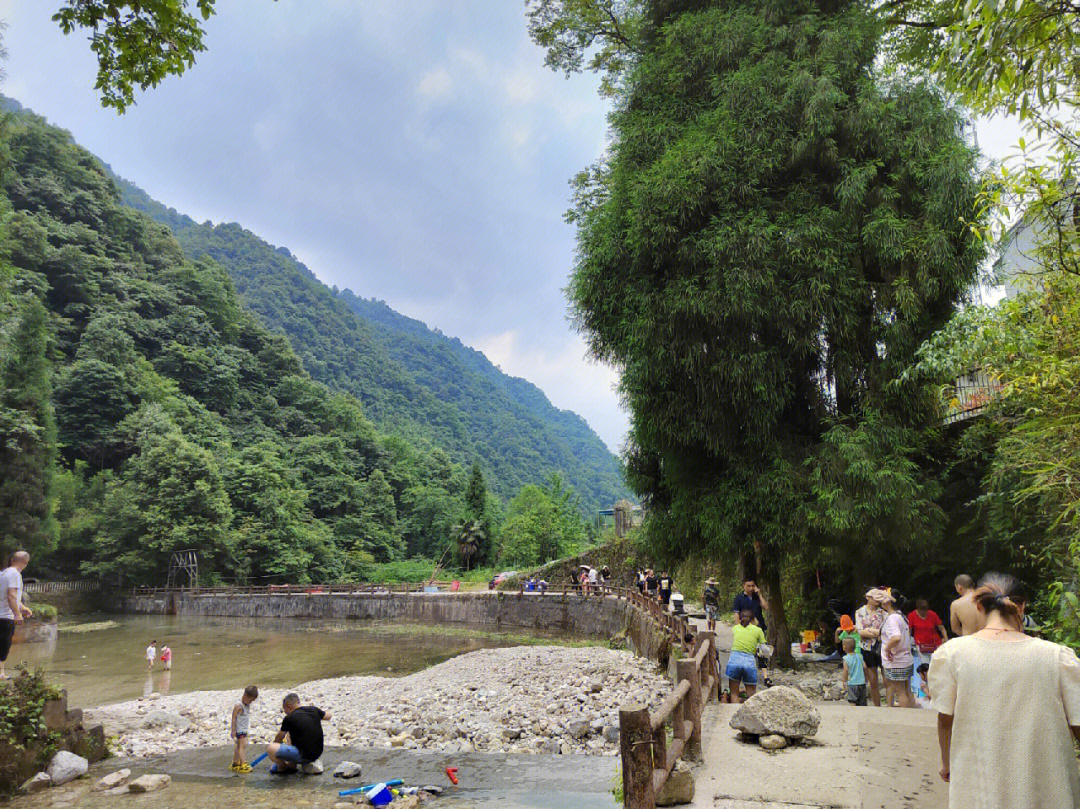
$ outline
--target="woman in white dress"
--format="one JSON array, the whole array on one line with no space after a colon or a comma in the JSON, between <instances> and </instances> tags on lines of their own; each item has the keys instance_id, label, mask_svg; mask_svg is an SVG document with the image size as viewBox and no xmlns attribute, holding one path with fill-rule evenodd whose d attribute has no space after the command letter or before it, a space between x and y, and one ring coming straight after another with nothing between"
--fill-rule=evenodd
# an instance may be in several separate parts
<instances>
[{"instance_id":1,"label":"woman in white dress","mask_svg":"<svg viewBox=\"0 0 1080 809\"><path fill-rule=\"evenodd\" d=\"M986 627L973 634L951 640L938 649L928 670L931 707L938 711L938 734L941 752L941 777L949 783L950 809L1060 809L1080 806L1080 777L1072 739L1080 739L1080 661L1070 648L1024 635L1022 627L1025 599L1021 585L1012 577L990 574L981 581L974 600L987 619Z\"/></svg>"}]
</instances>

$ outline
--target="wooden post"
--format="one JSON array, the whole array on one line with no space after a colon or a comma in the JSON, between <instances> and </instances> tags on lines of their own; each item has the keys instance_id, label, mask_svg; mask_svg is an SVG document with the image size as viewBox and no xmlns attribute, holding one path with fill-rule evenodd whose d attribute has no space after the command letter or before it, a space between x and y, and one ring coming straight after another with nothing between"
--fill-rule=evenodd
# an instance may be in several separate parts
<instances>
[{"instance_id":1,"label":"wooden post","mask_svg":"<svg viewBox=\"0 0 1080 809\"><path fill-rule=\"evenodd\" d=\"M620 749L622 765L623 791L623 804L626 809L655 809L655 796L653 790L653 776L652 735L649 711L644 707L633 707L626 709L620 709Z\"/></svg>"},{"instance_id":2,"label":"wooden post","mask_svg":"<svg viewBox=\"0 0 1080 809\"><path fill-rule=\"evenodd\" d=\"M703 664L705 667L700 673L703 685L707 681L706 675L712 675L712 687L716 689L717 697L720 692L720 680L716 642L716 635L714 631L703 630L696 634L694 649L695 655L704 643L709 642L709 651ZM712 690L703 694L703 701L706 702L712 698Z\"/></svg>"},{"instance_id":3,"label":"wooden post","mask_svg":"<svg viewBox=\"0 0 1080 809\"><path fill-rule=\"evenodd\" d=\"M695 755L700 752L700 748L702 729L702 705L701 672L695 659L691 658L687 661L689 665L684 669L678 668L680 681L684 677L690 681L690 690L686 697L687 709L687 715L693 724L693 729L687 746L688 750L692 750Z\"/></svg>"},{"instance_id":4,"label":"wooden post","mask_svg":"<svg viewBox=\"0 0 1080 809\"><path fill-rule=\"evenodd\" d=\"M685 720L691 719L689 698L679 701L673 713L673 727L674 737L678 739L688 739L685 726ZM692 683L692 670L695 662L691 659L681 659L676 662L676 685L685 679Z\"/></svg>"},{"instance_id":5,"label":"wooden post","mask_svg":"<svg viewBox=\"0 0 1080 809\"><path fill-rule=\"evenodd\" d=\"M689 719L692 726L689 738L686 743L686 752L692 755L698 755L701 751L701 673L698 668L698 661L691 658L685 658L675 662L675 672L679 682L685 679L690 683L690 690L683 702L683 717ZM676 733L679 731L676 725Z\"/></svg>"}]
</instances>

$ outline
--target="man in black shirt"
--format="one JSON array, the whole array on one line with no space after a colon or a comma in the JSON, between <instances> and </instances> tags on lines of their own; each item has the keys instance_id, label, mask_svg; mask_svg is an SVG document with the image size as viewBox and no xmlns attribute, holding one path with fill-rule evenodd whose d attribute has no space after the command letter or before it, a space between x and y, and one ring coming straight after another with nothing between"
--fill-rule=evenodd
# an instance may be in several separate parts
<instances>
[{"instance_id":1,"label":"man in black shirt","mask_svg":"<svg viewBox=\"0 0 1080 809\"><path fill-rule=\"evenodd\" d=\"M659 596L660 600L665 607L669 604L673 584L671 576L665 571L659 576Z\"/></svg>"},{"instance_id":2,"label":"man in black shirt","mask_svg":"<svg viewBox=\"0 0 1080 809\"><path fill-rule=\"evenodd\" d=\"M733 605L733 611L735 615L735 623L739 623L739 617L744 610L750 610L754 616L754 622L765 631L766 626L762 610L770 609L767 601L762 597L758 588L752 579L747 579L743 584L743 592L736 595Z\"/></svg>"},{"instance_id":3,"label":"man in black shirt","mask_svg":"<svg viewBox=\"0 0 1080 809\"><path fill-rule=\"evenodd\" d=\"M268 757L274 762L276 772L281 773L295 771L299 765L307 772L321 772L321 767L314 766L323 751L323 732L321 723L332 718L330 714L317 707L311 706L301 706L298 694L290 693L283 699L283 710L285 714L281 727L274 740L267 748Z\"/></svg>"}]
</instances>

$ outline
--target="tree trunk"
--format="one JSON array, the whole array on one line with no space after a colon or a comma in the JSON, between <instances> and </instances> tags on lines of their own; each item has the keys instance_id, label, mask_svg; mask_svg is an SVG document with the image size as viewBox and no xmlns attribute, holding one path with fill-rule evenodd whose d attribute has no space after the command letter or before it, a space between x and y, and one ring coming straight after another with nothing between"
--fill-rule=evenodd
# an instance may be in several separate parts
<instances>
[{"instance_id":1,"label":"tree trunk","mask_svg":"<svg viewBox=\"0 0 1080 809\"><path fill-rule=\"evenodd\" d=\"M777 666L791 667L795 663L791 654L791 637L785 611L779 572L768 565L764 565L760 575L766 599L769 605L768 618L768 639L774 650L773 664Z\"/></svg>"}]
</instances>

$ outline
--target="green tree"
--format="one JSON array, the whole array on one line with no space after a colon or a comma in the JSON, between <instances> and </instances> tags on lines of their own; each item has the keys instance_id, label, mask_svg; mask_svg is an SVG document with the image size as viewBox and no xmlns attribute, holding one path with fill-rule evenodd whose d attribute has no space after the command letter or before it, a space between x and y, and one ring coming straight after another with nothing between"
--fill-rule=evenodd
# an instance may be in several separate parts
<instances>
[{"instance_id":1,"label":"green tree","mask_svg":"<svg viewBox=\"0 0 1080 809\"><path fill-rule=\"evenodd\" d=\"M904 81L880 82L874 72L881 28L861 2L828 1L655 2L644 3L644 47L625 73L612 121L613 143L607 161L578 178L577 204L570 217L579 225L579 257L569 289L575 319L596 357L617 366L633 421L627 461L629 479L650 509L649 535L657 550L677 559L693 548L719 554L756 553L773 613L770 627L781 655L789 646L779 572L792 557L843 544L851 537L850 520L832 520L811 480L816 464L849 462L826 437L833 430L882 428L862 463L913 469L913 481L902 490L927 498L911 508L920 513L933 508L918 445L903 430L931 425L936 412L923 387L898 383L920 342L943 324L974 280L984 250L964 223L976 218L975 158L961 136L963 122L934 89ZM855 509L868 493L856 484L846 493Z\"/></svg>"},{"instance_id":2,"label":"green tree","mask_svg":"<svg viewBox=\"0 0 1080 809\"><path fill-rule=\"evenodd\" d=\"M544 563L580 550L586 538L585 524L573 493L565 487L560 475L552 476L547 486L530 485L523 488L507 507L507 516L502 525L499 558L501 564L513 567L522 567Z\"/></svg>"},{"instance_id":3,"label":"green tree","mask_svg":"<svg viewBox=\"0 0 1080 809\"><path fill-rule=\"evenodd\" d=\"M459 556L466 569L471 570L473 564L486 540L486 536L481 525L478 521L468 521L459 525L456 530L457 543Z\"/></svg>"},{"instance_id":4,"label":"green tree","mask_svg":"<svg viewBox=\"0 0 1080 809\"><path fill-rule=\"evenodd\" d=\"M112 107L121 112L134 103L134 88L156 87L168 75L180 75L194 64L198 53L204 51L202 22L214 13L215 0L144 0L140 2L125 2L121 0L67 0L53 18L67 35L84 28L90 32L90 43L99 65L95 88L100 91L103 106ZM188 9L193 5L195 13Z\"/></svg>"},{"instance_id":5,"label":"green tree","mask_svg":"<svg viewBox=\"0 0 1080 809\"><path fill-rule=\"evenodd\" d=\"M47 311L35 296L21 305L16 326L7 345L0 338L3 360L0 364L0 521L0 536L22 548L37 552L48 550L55 540L55 526L52 514L53 500L53 479L57 454L57 440L51 400L51 370L48 353L50 331Z\"/></svg>"},{"instance_id":6,"label":"green tree","mask_svg":"<svg viewBox=\"0 0 1080 809\"><path fill-rule=\"evenodd\" d=\"M129 440L138 450L125 464L122 475L110 481L106 489L101 531L96 535L93 559L83 565L84 572L138 584L163 582L171 552L184 549L198 549L202 569L211 574L229 569L233 563L234 545L231 527L234 515L219 465L211 452L188 441L160 409L154 405L141 411L134 421L128 421Z\"/></svg>"}]
</instances>

